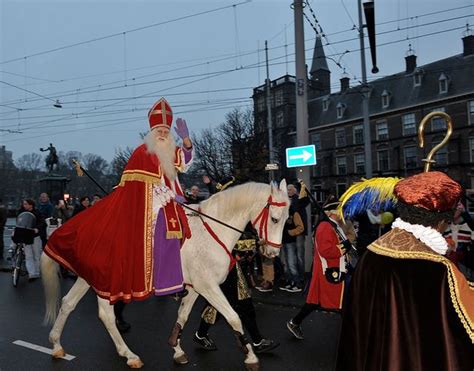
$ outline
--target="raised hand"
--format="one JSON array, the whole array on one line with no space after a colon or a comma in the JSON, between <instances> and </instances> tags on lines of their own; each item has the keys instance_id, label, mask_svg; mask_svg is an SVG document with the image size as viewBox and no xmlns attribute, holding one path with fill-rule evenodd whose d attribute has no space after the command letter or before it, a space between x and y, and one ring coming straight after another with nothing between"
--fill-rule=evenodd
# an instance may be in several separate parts
<instances>
[{"instance_id":1,"label":"raised hand","mask_svg":"<svg viewBox=\"0 0 474 371\"><path fill-rule=\"evenodd\" d=\"M180 118L177 118L176 123L175 131L178 136L182 139L189 138L189 131L185 120Z\"/></svg>"}]
</instances>

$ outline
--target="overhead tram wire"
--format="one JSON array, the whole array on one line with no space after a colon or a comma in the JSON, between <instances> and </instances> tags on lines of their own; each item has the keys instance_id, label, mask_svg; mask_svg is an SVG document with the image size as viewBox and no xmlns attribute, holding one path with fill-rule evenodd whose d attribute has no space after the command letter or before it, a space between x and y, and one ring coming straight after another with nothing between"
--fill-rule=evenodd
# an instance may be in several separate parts
<instances>
[{"instance_id":1,"label":"overhead tram wire","mask_svg":"<svg viewBox=\"0 0 474 371\"><path fill-rule=\"evenodd\" d=\"M77 133L78 132L93 130L105 127L114 126L114 127L135 122L143 122L143 118L141 118L136 120L119 123L114 122L109 124L96 126L92 128L83 128L75 130L74 129L70 129L62 131L55 131L51 133L48 133L27 137L16 138L4 140L5 143L9 143L13 142L30 140L31 139L35 139L43 137L53 137L57 135L63 134L67 134L73 132ZM249 106L247 105L242 105L238 106L227 106L215 108L212 110L217 110L228 109L232 107L239 108ZM198 109L200 110L185 111L175 112L175 114L179 114L195 112L201 112L204 110ZM203 111L210 111L210 109L206 109Z\"/></svg>"},{"instance_id":2,"label":"overhead tram wire","mask_svg":"<svg viewBox=\"0 0 474 371\"><path fill-rule=\"evenodd\" d=\"M467 15L462 15L464 16L454 17L439 21L431 22L419 25L416 25L417 29L419 27L432 25L459 19L465 18ZM378 36L395 32L403 31L404 30L415 27L416 26L408 26L401 29L397 29L380 32L376 35ZM327 44L323 46L338 44L356 40L359 38L354 38L336 41L330 44L325 33ZM50 94L52 95L59 96L63 97L64 93L70 93L74 92L76 95L77 89L72 90L68 90L61 92L56 92ZM179 70L187 68L185 67L163 72L159 72L152 74L144 75L134 79L142 78L156 74L160 74L168 72L172 72L175 70ZM119 79L118 81L100 84L101 86L114 84L124 81ZM88 87L84 88L81 88L82 94L86 94L91 91L84 90L88 88ZM285 44L280 46L269 48L274 49L285 47ZM6 103L17 103L19 100L13 100L15 101L5 102ZM230 59L235 58L235 54L231 56L224 59ZM257 51L251 51L246 54L252 54ZM198 64L190 67L191 68L202 64ZM126 87L124 83L124 86L116 87L114 88ZM439 13L437 12L432 12L430 14ZM89 86L92 87L96 87L99 85ZM415 17L407 17L411 19ZM97 90L92 90L93 93ZM389 23L393 21L391 21L384 23ZM341 53L337 55L344 54ZM416 17L422 17L421 16ZM314 40L314 38L311 39Z\"/></svg>"},{"instance_id":3,"label":"overhead tram wire","mask_svg":"<svg viewBox=\"0 0 474 371\"><path fill-rule=\"evenodd\" d=\"M460 27L457 27L445 30L436 31L431 33L420 35L415 38L421 38L438 34L452 31L459 30L464 28L464 26ZM402 39L391 41L384 43L378 45L380 46L384 46L406 41L405 37L404 39ZM140 98L141 97L145 97L148 95L147 94L136 97L128 98L124 98L123 101ZM217 74L221 74L229 72L233 72L233 70L224 70L226 71L221 71L217 72ZM253 64L242 68L255 68ZM282 56L272 59L275 60L280 59L285 57L283 54ZM353 50L348 51L350 52L355 52L361 50L359 49L355 49ZM280 63L274 63L272 65L282 64ZM185 84L181 84L181 85L185 85L188 83L183 83ZM216 77L212 75L211 75L210 77ZM310 50L312 49L308 49L306 51ZM327 56L331 56L333 55L329 55ZM189 82L192 83L194 82Z\"/></svg>"},{"instance_id":4,"label":"overhead tram wire","mask_svg":"<svg viewBox=\"0 0 474 371\"><path fill-rule=\"evenodd\" d=\"M376 25L378 26L398 22L409 19L418 18L459 10L473 7L470 5L466 5L468 6L463 6L445 9L443 10L420 14L404 18L398 18L396 19L378 23ZM105 75L125 73L123 70L118 70L118 71L88 75L59 80L56 82L60 83L75 80L86 79L90 77L107 76ZM195 58L182 61L178 61L150 66L140 67L127 70L130 71L143 69L169 65L175 65L179 63L185 63L200 60L206 60L207 58L199 57L201 58ZM353 30L353 28L349 29L342 30L327 34L327 36L332 36L343 33L348 32ZM228 59L232 59L235 58L235 53L228 53L221 56L228 56ZM242 53L242 55L248 54L252 54L257 53L262 51L257 49L249 52ZM274 47L268 49L275 49L284 47L284 45ZM280 31L275 37L283 31ZM5 73L9 73L8 71L4 71ZM36 78L30 76L28 78ZM293 46L293 43L288 44ZM211 60L210 63L214 63ZM18 74L20 76L24 75Z\"/></svg>"},{"instance_id":5,"label":"overhead tram wire","mask_svg":"<svg viewBox=\"0 0 474 371\"><path fill-rule=\"evenodd\" d=\"M465 27L462 27L458 28L452 28L447 30L443 30L435 32L430 33L428 34L420 35L416 38L419 38L437 34L451 31L459 29ZM391 41L386 43L380 44L380 46L389 45L391 44L401 42L406 40L404 39L400 40ZM132 98L128 98L124 100L135 99L138 97L134 97ZM357 50L352 50L352 52L356 51ZM221 72L224 73L226 73L226 71ZM147 94L143 95L141 96L146 96ZM186 85L187 83L183 84ZM215 76L210 76L213 77Z\"/></svg>"},{"instance_id":6,"label":"overhead tram wire","mask_svg":"<svg viewBox=\"0 0 474 371\"><path fill-rule=\"evenodd\" d=\"M464 25L463 27L453 28L448 30L444 30L418 36L420 38L437 34L441 33L455 30L464 29ZM399 40L391 41L380 45L378 46L383 46L390 45L396 43L403 42L407 41L405 39L401 39ZM52 123L54 122L61 121L65 119L70 117L66 117L61 119L49 121L48 123ZM156 92L151 92L153 93L147 93L141 96L143 96L152 94L156 94ZM394 79L400 78L402 78L398 76L394 76ZM85 112L90 112L95 110L89 110ZM125 99L122 101L131 100L129 99ZM109 106L114 105L116 104L110 104L112 105L107 105ZM286 62L282 62L279 64L281 64ZM181 86L185 84L183 84L178 85ZM43 127L46 125L40 125ZM355 92L353 93L357 93L359 92ZM136 97L132 98L133 99Z\"/></svg>"},{"instance_id":7,"label":"overhead tram wire","mask_svg":"<svg viewBox=\"0 0 474 371\"><path fill-rule=\"evenodd\" d=\"M0 61L0 65L6 64L17 61L22 60L25 58L30 58L70 48L116 37L121 36L125 33L131 33L140 31L151 28L156 27L199 16L216 12L226 9L238 6L249 3L252 0L247 0L242 2L221 7L216 8L209 10L187 15L164 21L128 30L84 41L62 46L44 51L31 54L26 56L15 58L8 60L4 61Z\"/></svg>"}]
</instances>

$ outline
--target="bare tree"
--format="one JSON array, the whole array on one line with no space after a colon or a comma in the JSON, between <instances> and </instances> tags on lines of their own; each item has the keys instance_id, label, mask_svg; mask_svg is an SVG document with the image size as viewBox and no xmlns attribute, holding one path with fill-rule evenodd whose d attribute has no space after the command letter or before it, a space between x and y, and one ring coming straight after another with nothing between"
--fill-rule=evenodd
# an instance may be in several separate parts
<instances>
[{"instance_id":1,"label":"bare tree","mask_svg":"<svg viewBox=\"0 0 474 371\"><path fill-rule=\"evenodd\" d=\"M111 175L117 183L119 181L125 167L130 157L133 152L133 148L127 146L124 150L120 147L116 149L114 157L110 165Z\"/></svg>"},{"instance_id":2,"label":"bare tree","mask_svg":"<svg viewBox=\"0 0 474 371\"><path fill-rule=\"evenodd\" d=\"M16 163L17 167L21 170L32 171L39 171L41 168L41 164L43 163L43 159L41 155L37 153L30 153L24 155L17 159Z\"/></svg>"},{"instance_id":3,"label":"bare tree","mask_svg":"<svg viewBox=\"0 0 474 371\"><path fill-rule=\"evenodd\" d=\"M243 111L237 108L226 114L225 121L214 130L208 129L204 130L198 135L193 140L197 157L195 166L208 175L214 180L218 181L229 175L234 175L239 179L243 181L248 180L262 180L262 173L265 179L264 167L267 155L262 140L254 135L254 124L252 111L249 109Z\"/></svg>"}]
</instances>

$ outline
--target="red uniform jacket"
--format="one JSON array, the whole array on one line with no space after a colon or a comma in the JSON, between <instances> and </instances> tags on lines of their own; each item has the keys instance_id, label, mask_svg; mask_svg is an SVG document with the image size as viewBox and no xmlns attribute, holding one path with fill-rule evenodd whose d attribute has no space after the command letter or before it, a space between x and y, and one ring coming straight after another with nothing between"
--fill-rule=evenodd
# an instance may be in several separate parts
<instances>
[{"instance_id":1,"label":"red uniform jacket","mask_svg":"<svg viewBox=\"0 0 474 371\"><path fill-rule=\"evenodd\" d=\"M341 259L343 255L340 244L341 243L334 229L334 227L330 222L324 221L318 225L315 234L315 241L313 267L312 277L309 290L307 297L306 302L312 304L317 304L326 309L341 309L344 289L344 282L336 283L329 282L325 276L321 257L326 260L328 268L339 268L341 263Z\"/></svg>"}]
</instances>

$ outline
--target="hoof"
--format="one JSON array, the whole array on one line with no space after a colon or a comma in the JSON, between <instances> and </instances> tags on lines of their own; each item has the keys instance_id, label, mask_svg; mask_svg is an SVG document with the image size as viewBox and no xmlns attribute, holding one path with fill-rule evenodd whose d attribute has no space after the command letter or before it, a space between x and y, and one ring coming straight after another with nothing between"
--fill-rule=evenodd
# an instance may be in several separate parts
<instances>
[{"instance_id":1,"label":"hoof","mask_svg":"<svg viewBox=\"0 0 474 371\"><path fill-rule=\"evenodd\" d=\"M186 354L183 354L179 356L175 358L174 357L174 362L177 364L183 365L188 363L189 362L188 358Z\"/></svg>"},{"instance_id":2,"label":"hoof","mask_svg":"<svg viewBox=\"0 0 474 371\"><path fill-rule=\"evenodd\" d=\"M254 363L251 363L245 364L246 370L249 371L256 371L260 370L260 363L258 362Z\"/></svg>"},{"instance_id":3,"label":"hoof","mask_svg":"<svg viewBox=\"0 0 474 371\"><path fill-rule=\"evenodd\" d=\"M59 348L59 349L52 352L52 357L57 359L58 358L63 358L66 354L63 348Z\"/></svg>"},{"instance_id":4,"label":"hoof","mask_svg":"<svg viewBox=\"0 0 474 371\"><path fill-rule=\"evenodd\" d=\"M138 359L131 359L127 361L127 365L131 368L133 368L137 369L143 367L144 363L139 359L141 358L136 358Z\"/></svg>"}]
</instances>

